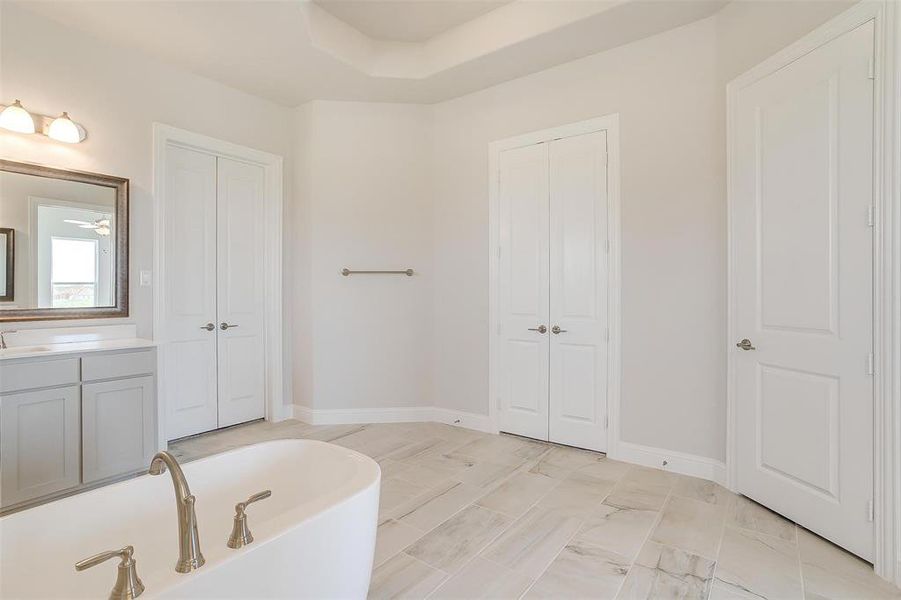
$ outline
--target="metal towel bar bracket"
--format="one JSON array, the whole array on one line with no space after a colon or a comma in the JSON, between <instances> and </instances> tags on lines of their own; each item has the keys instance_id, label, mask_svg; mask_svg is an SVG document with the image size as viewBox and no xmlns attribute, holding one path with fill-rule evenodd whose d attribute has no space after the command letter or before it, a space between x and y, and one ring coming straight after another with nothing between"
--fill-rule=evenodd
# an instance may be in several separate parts
<instances>
[{"instance_id":1,"label":"metal towel bar bracket","mask_svg":"<svg viewBox=\"0 0 901 600\"><path fill-rule=\"evenodd\" d=\"M353 274L400 274L408 276L413 276L414 270L410 268L403 270L351 270L347 268L343 268L341 273L344 277Z\"/></svg>"}]
</instances>

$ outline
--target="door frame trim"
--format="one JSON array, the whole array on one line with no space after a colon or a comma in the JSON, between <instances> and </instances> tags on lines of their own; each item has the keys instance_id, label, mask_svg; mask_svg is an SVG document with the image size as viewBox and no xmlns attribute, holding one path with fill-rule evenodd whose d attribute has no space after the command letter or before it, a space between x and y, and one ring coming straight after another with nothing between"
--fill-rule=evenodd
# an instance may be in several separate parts
<instances>
[{"instance_id":1,"label":"door frame trim","mask_svg":"<svg viewBox=\"0 0 901 600\"><path fill-rule=\"evenodd\" d=\"M499 156L502 151L568 137L602 131L607 133L607 154L608 202L607 207L609 248L607 285L608 303L608 329L607 434L607 455L615 454L620 435L619 416L621 377L621 221L619 113L599 117L532 132L489 143L489 239L488 252L489 274L489 326L488 330L489 354L489 422L494 433L499 432L499 417L498 372L499 366L498 319L498 293L499 289L498 262L500 221L499 208Z\"/></svg>"},{"instance_id":2,"label":"door frame trim","mask_svg":"<svg viewBox=\"0 0 901 600\"><path fill-rule=\"evenodd\" d=\"M896 116L901 108L901 9L890 0L864 0L728 83L726 87L727 107L727 350L727 433L726 464L727 486L734 491L737 483L737 445L735 357L732 347L737 336L733 236L734 192L732 180L734 153L735 110L738 91L793 62L826 43L869 21L875 24L874 91L874 302L873 313L875 369L874 384L874 566L876 574L901 586L901 431L901 316L901 204L901 118Z\"/></svg>"},{"instance_id":3,"label":"door frame trim","mask_svg":"<svg viewBox=\"0 0 901 600\"><path fill-rule=\"evenodd\" d=\"M283 157L156 122L153 125L153 171L154 233L153 246L153 337L159 344L160 353L165 352L166 339L162 339L162 307L166 301L161 283L164 279L162 253L165 216L164 205L166 167L169 147L177 147L219 156L257 165L264 169L264 306L263 311L265 420L279 421L291 416L284 405L282 298L282 255L283 187ZM158 386L159 449L165 449L168 442L166 431L166 400L163 386ZM158 360L158 378L163 379L165 361Z\"/></svg>"}]
</instances>

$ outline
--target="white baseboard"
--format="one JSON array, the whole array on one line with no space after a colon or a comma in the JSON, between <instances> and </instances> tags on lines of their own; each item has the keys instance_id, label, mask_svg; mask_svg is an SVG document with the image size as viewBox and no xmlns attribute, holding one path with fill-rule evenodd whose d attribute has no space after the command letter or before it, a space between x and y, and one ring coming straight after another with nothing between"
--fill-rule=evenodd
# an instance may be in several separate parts
<instances>
[{"instance_id":1,"label":"white baseboard","mask_svg":"<svg viewBox=\"0 0 901 600\"><path fill-rule=\"evenodd\" d=\"M373 408L369 409L315 409L293 404L289 409L293 418L314 425L324 425L370 423L438 422L445 423L488 433L496 433L489 416L436 407Z\"/></svg>"},{"instance_id":2,"label":"white baseboard","mask_svg":"<svg viewBox=\"0 0 901 600\"><path fill-rule=\"evenodd\" d=\"M611 447L608 456L613 459L709 480L725 485L726 475L725 463L717 460L705 457L627 442L620 441Z\"/></svg>"},{"instance_id":3,"label":"white baseboard","mask_svg":"<svg viewBox=\"0 0 901 600\"><path fill-rule=\"evenodd\" d=\"M313 409L303 406L293 405L293 417L311 425L322 425L375 423L427 422L433 420L433 407L374 408L364 409Z\"/></svg>"},{"instance_id":4,"label":"white baseboard","mask_svg":"<svg viewBox=\"0 0 901 600\"><path fill-rule=\"evenodd\" d=\"M480 414L471 413L438 407L433 407L433 421L457 426L488 433L498 433L497 429L493 425L489 416Z\"/></svg>"},{"instance_id":5,"label":"white baseboard","mask_svg":"<svg viewBox=\"0 0 901 600\"><path fill-rule=\"evenodd\" d=\"M367 423L439 422L489 433L498 433L489 416L437 407L372 408L368 409L314 409L298 405L287 407L295 419L314 425L358 424ZM724 462L704 457L627 442L619 441L609 448L608 456L613 459L705 479L725 485L726 471Z\"/></svg>"}]
</instances>

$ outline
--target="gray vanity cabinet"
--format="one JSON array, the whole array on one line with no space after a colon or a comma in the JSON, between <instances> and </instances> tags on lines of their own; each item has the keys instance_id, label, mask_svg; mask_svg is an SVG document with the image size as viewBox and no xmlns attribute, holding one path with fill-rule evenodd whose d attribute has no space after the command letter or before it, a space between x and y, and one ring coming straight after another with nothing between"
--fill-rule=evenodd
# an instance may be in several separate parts
<instances>
[{"instance_id":1,"label":"gray vanity cabinet","mask_svg":"<svg viewBox=\"0 0 901 600\"><path fill-rule=\"evenodd\" d=\"M51 359L14 359L0 362L0 509L18 508L37 500L44 500L146 470L157 448L156 353L152 347L134 350L96 352Z\"/></svg>"},{"instance_id":2,"label":"gray vanity cabinet","mask_svg":"<svg viewBox=\"0 0 901 600\"><path fill-rule=\"evenodd\" d=\"M0 396L0 458L3 464L0 473L0 502L6 506L61 491L78 485L80 481L80 392L78 384L64 387L25 392Z\"/></svg>"},{"instance_id":3,"label":"gray vanity cabinet","mask_svg":"<svg viewBox=\"0 0 901 600\"><path fill-rule=\"evenodd\" d=\"M82 391L83 484L93 483L123 473L131 472L147 467L156 451L156 430L154 426L156 407L154 399L154 379L150 376L83 384Z\"/></svg>"}]
</instances>

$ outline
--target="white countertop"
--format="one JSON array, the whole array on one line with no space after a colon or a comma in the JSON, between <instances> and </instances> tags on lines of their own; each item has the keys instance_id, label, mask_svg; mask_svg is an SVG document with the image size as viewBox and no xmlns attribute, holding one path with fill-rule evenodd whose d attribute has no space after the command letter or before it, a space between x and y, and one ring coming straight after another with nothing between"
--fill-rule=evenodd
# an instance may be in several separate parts
<instances>
[{"instance_id":1,"label":"white countertop","mask_svg":"<svg viewBox=\"0 0 901 600\"><path fill-rule=\"evenodd\" d=\"M139 338L125 338L121 339L114 339L60 343L52 343L24 346L15 346L0 350L0 360L56 356L114 350L149 348L157 345L155 341Z\"/></svg>"}]
</instances>

